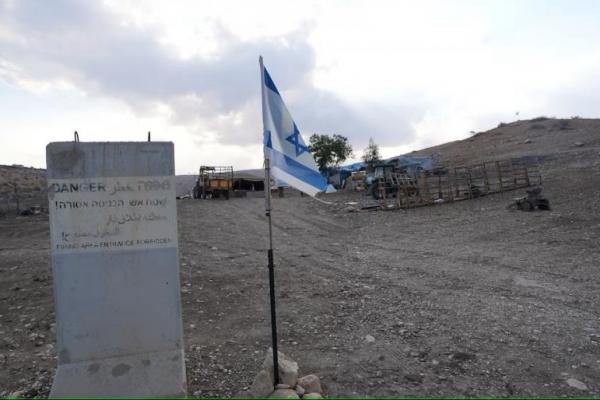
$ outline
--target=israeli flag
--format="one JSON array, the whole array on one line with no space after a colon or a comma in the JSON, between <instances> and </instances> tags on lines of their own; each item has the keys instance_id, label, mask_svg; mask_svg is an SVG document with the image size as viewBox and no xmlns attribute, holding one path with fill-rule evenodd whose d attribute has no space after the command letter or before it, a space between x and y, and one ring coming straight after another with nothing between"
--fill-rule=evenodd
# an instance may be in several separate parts
<instances>
[{"instance_id":1,"label":"israeli flag","mask_svg":"<svg viewBox=\"0 0 600 400\"><path fill-rule=\"evenodd\" d=\"M287 108L278 90L262 62L262 57L259 58L262 81L262 105L264 133L264 148L265 158L270 160L271 175L297 189L314 197L319 192L327 189L327 183L325 179L320 173L313 158Z\"/></svg>"}]
</instances>

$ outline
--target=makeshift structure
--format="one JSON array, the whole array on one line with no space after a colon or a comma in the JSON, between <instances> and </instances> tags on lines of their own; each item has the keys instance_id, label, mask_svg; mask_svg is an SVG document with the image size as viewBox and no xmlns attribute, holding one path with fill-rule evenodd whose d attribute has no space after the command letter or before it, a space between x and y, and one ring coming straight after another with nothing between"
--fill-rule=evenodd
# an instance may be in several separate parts
<instances>
[{"instance_id":1,"label":"makeshift structure","mask_svg":"<svg viewBox=\"0 0 600 400\"><path fill-rule=\"evenodd\" d=\"M532 186L537 186L543 184L538 161L529 157L484 162L467 166L445 167L437 167L430 170L421 170L412 174L406 173L391 172L377 179L379 206L385 209L414 207L468 199L505 191Z\"/></svg>"}]
</instances>

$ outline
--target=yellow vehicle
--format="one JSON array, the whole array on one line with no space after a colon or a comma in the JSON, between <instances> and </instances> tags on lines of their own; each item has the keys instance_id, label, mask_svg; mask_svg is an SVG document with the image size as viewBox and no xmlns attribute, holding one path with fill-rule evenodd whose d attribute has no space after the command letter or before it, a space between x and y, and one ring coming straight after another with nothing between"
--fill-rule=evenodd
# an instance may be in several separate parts
<instances>
[{"instance_id":1,"label":"yellow vehicle","mask_svg":"<svg viewBox=\"0 0 600 400\"><path fill-rule=\"evenodd\" d=\"M193 197L199 199L214 199L223 197L225 199L229 199L233 184L233 166L201 166L196 184L193 191Z\"/></svg>"}]
</instances>

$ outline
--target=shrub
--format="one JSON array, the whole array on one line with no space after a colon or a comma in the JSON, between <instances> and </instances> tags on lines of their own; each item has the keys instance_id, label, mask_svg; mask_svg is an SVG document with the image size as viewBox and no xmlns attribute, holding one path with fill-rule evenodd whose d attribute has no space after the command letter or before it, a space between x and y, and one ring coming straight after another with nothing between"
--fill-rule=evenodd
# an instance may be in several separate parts
<instances>
[{"instance_id":1,"label":"shrub","mask_svg":"<svg viewBox=\"0 0 600 400\"><path fill-rule=\"evenodd\" d=\"M529 121L531 122L542 122L548 120L549 118L545 116L541 116L534 118Z\"/></svg>"}]
</instances>

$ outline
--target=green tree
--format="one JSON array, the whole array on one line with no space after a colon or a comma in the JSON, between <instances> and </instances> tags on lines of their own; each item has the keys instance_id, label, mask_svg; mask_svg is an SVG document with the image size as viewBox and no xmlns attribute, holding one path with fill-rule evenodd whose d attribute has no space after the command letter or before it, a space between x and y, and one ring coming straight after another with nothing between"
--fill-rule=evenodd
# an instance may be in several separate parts
<instances>
[{"instance_id":1,"label":"green tree","mask_svg":"<svg viewBox=\"0 0 600 400\"><path fill-rule=\"evenodd\" d=\"M323 172L329 167L338 165L352 155L352 148L346 137L335 134L332 136L324 134L323 135L313 134L310 138L310 144L309 149L313 155L320 171Z\"/></svg>"},{"instance_id":2,"label":"green tree","mask_svg":"<svg viewBox=\"0 0 600 400\"><path fill-rule=\"evenodd\" d=\"M365 148L362 158L367 165L369 169L372 169L374 165L381 161L381 158L378 145L374 142L372 138L370 138L367 148Z\"/></svg>"}]
</instances>

